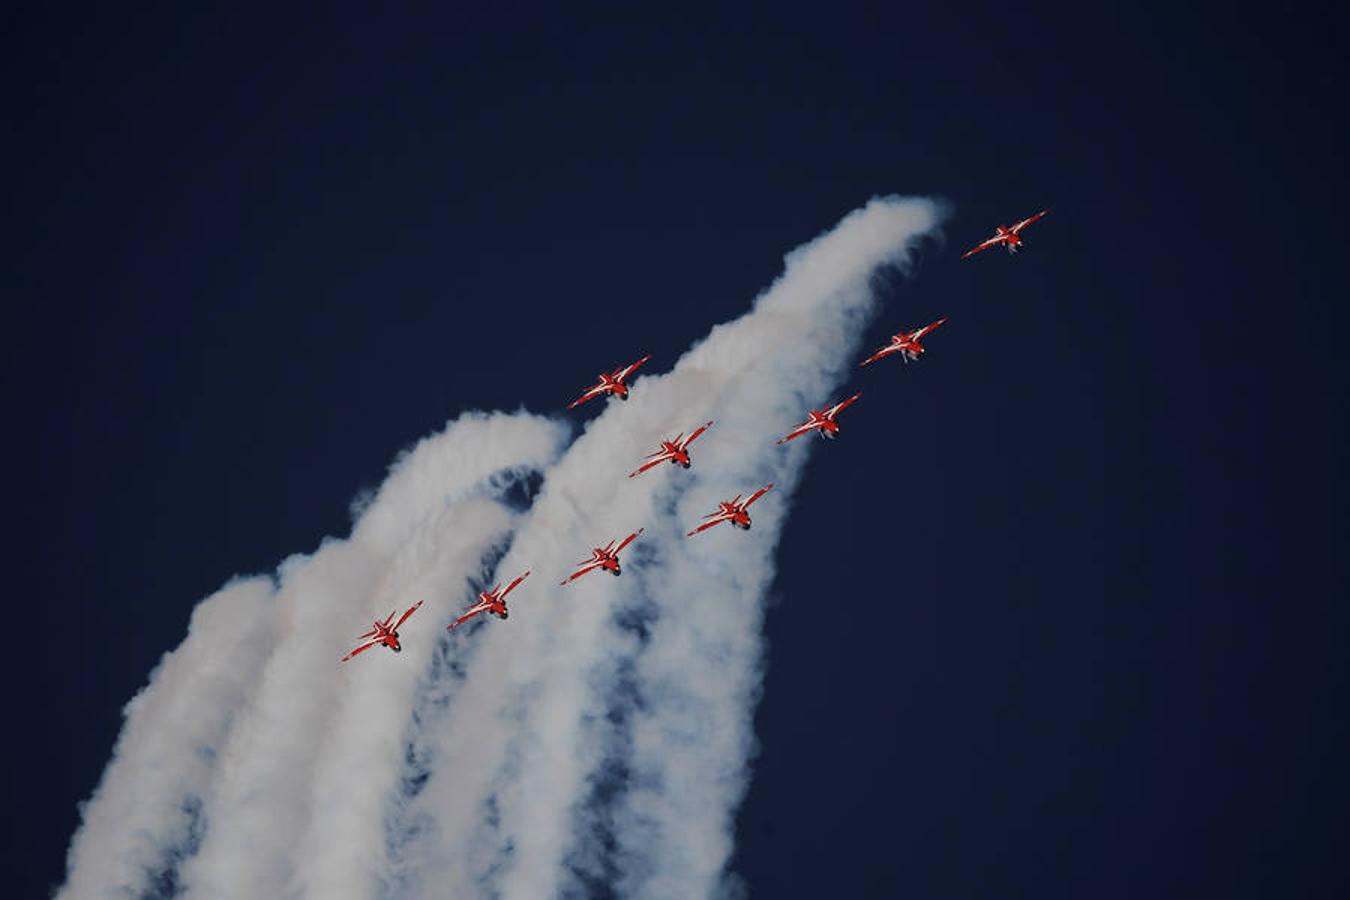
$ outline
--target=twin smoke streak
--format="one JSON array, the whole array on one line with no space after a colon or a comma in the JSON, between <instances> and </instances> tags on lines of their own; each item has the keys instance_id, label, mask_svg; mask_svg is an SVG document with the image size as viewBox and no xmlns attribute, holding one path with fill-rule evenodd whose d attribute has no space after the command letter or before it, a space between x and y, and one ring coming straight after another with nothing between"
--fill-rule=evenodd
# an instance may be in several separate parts
<instances>
[{"instance_id":1,"label":"twin smoke streak","mask_svg":"<svg viewBox=\"0 0 1350 900\"><path fill-rule=\"evenodd\" d=\"M610 891L623 896L713 896L725 889L735 809L747 785L753 699L759 682L763 598L773 575L773 553L810 441L779 448L772 442L808 408L833 400L875 306L873 288L879 270L904 266L939 214L928 200L874 200L818 239L788 255L785 272L742 318L717 326L665 374L637 379L629 404L611 404L563 453L564 426L529 415L466 416L418 446L394 471L346 541L329 541L313 556L284 563L276 584L264 578L236 583L201 604L185 644L169 655L128 710L127 726L71 847L66 897L185 889L190 897L500 896L531 898ZM589 578L559 589L543 578L518 592L511 619L448 635L443 628L486 574L481 561L509 546L498 570L565 574L587 548L646 525L617 579ZM335 667L346 641L366 620L421 597L428 602L404 632L404 654ZM685 540L684 526L723 499L772 480L779 486L757 504L754 529ZM656 439L711 419L718 423L700 443L693 469L623 477ZM501 491L529 471L546 474L527 512L514 513Z\"/></svg>"}]
</instances>

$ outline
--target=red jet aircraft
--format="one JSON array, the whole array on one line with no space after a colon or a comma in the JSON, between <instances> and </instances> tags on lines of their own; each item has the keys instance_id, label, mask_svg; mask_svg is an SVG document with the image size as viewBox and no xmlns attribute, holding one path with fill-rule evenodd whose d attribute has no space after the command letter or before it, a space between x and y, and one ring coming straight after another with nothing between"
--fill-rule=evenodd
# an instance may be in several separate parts
<instances>
[{"instance_id":1,"label":"red jet aircraft","mask_svg":"<svg viewBox=\"0 0 1350 900\"><path fill-rule=\"evenodd\" d=\"M710 420L686 437L679 435L672 441L661 441L661 449L645 457L645 462L627 477L631 478L668 460L671 464L677 464L686 469L690 468L691 461L686 448L714 423Z\"/></svg>"},{"instance_id":2,"label":"red jet aircraft","mask_svg":"<svg viewBox=\"0 0 1350 900\"><path fill-rule=\"evenodd\" d=\"M623 549L646 529L642 528L631 534L616 546L613 540L606 547L593 549L591 558L578 564L580 568L566 579L559 584L564 585L596 569L605 569L615 576L621 575L621 569L617 554Z\"/></svg>"},{"instance_id":3,"label":"red jet aircraft","mask_svg":"<svg viewBox=\"0 0 1350 900\"><path fill-rule=\"evenodd\" d=\"M966 258L991 247L1001 244L1005 244L1010 254L1016 252L1022 245L1021 231L1048 213L1048 210L1044 210L1029 218L1022 220L1009 228L998 226L994 235L963 254L962 259Z\"/></svg>"},{"instance_id":4,"label":"red jet aircraft","mask_svg":"<svg viewBox=\"0 0 1350 900\"><path fill-rule=\"evenodd\" d=\"M871 356L863 361L859 366L865 366L888 355L898 352L902 354L902 358L906 363L917 359L926 351L920 342L922 338L946 322L945 317L911 332L893 335L889 344L881 348Z\"/></svg>"},{"instance_id":5,"label":"red jet aircraft","mask_svg":"<svg viewBox=\"0 0 1350 900\"><path fill-rule=\"evenodd\" d=\"M742 501L739 493L732 501L720 501L718 510L703 517L709 520L686 534L691 536L725 522L730 522L734 527L749 531L752 523L747 510L756 500L773 488L772 482L756 492L748 498Z\"/></svg>"},{"instance_id":6,"label":"red jet aircraft","mask_svg":"<svg viewBox=\"0 0 1350 900\"><path fill-rule=\"evenodd\" d=\"M810 410L808 420L798 425L784 437L776 442L780 445L818 428L823 438L834 439L839 431L839 426L835 419L840 412L861 397L861 391L825 410Z\"/></svg>"},{"instance_id":7,"label":"red jet aircraft","mask_svg":"<svg viewBox=\"0 0 1350 900\"><path fill-rule=\"evenodd\" d=\"M485 612L492 614L503 620L507 619L509 615L505 597L530 574L529 570L514 580L503 590L499 584L489 591L481 592L476 603L454 622L447 626L448 630L452 630L473 617Z\"/></svg>"},{"instance_id":8,"label":"red jet aircraft","mask_svg":"<svg viewBox=\"0 0 1350 900\"><path fill-rule=\"evenodd\" d=\"M617 396L622 400L627 400L629 389L624 380L651 358L649 354L631 365L616 370L612 373L601 373L597 376L598 382L570 404L568 408L574 408L591 399L606 394L611 394Z\"/></svg>"},{"instance_id":9,"label":"red jet aircraft","mask_svg":"<svg viewBox=\"0 0 1350 900\"><path fill-rule=\"evenodd\" d=\"M392 612L383 622L375 621L372 630L360 636L358 640L372 639L358 647L342 658L341 662L345 662L368 649L374 646L382 644L396 653L401 652L401 647L398 637L398 628L423 604L419 601L411 607L391 626L396 610Z\"/></svg>"}]
</instances>

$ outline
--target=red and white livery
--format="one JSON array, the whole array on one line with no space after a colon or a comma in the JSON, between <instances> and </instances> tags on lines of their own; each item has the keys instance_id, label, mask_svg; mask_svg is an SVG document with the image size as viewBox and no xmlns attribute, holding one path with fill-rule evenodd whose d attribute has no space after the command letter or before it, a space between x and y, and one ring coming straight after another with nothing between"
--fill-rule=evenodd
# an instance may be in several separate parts
<instances>
[{"instance_id":1,"label":"red and white livery","mask_svg":"<svg viewBox=\"0 0 1350 900\"><path fill-rule=\"evenodd\" d=\"M1049 210L1044 210L1032 216L1017 223L1010 227L998 226L994 235L963 254L962 259L966 258L994 246L1001 244L1005 245L1010 254L1016 253L1023 243L1020 232L1047 214Z\"/></svg>"},{"instance_id":2,"label":"red and white livery","mask_svg":"<svg viewBox=\"0 0 1350 900\"><path fill-rule=\"evenodd\" d=\"M642 465L627 477L631 478L660 464L668 461L673 465L679 465L686 469L690 468L691 460L687 450L688 446L711 426L714 422L710 421L695 430L686 437L682 433L673 440L661 442L661 449L645 457Z\"/></svg>"},{"instance_id":3,"label":"red and white livery","mask_svg":"<svg viewBox=\"0 0 1350 900\"><path fill-rule=\"evenodd\" d=\"M909 332L903 332L892 336L891 342L863 361L859 366L865 366L886 356L896 353L902 354L902 359L906 362L917 360L926 350L919 341L947 321L945 317L916 330Z\"/></svg>"},{"instance_id":4,"label":"red and white livery","mask_svg":"<svg viewBox=\"0 0 1350 900\"><path fill-rule=\"evenodd\" d=\"M494 615L503 620L507 619L509 615L506 600L508 594L529 576L529 570L514 580L503 590L500 583L489 591L481 592L476 603L454 622L447 626L447 630L452 630L472 618L483 613L488 613Z\"/></svg>"},{"instance_id":5,"label":"red and white livery","mask_svg":"<svg viewBox=\"0 0 1350 900\"><path fill-rule=\"evenodd\" d=\"M628 397L629 389L625 382L637 369L650 359L650 354L627 366L617 369L611 373L600 373L597 377L597 383L568 405L569 410L596 397L609 394L626 401Z\"/></svg>"},{"instance_id":6,"label":"red and white livery","mask_svg":"<svg viewBox=\"0 0 1350 900\"><path fill-rule=\"evenodd\" d=\"M839 426L836 420L838 414L861 397L862 393L858 392L852 396L824 410L811 410L806 421L798 425L776 443L780 445L815 430L819 431L823 438L834 439L839 431Z\"/></svg>"},{"instance_id":7,"label":"red and white livery","mask_svg":"<svg viewBox=\"0 0 1350 900\"><path fill-rule=\"evenodd\" d=\"M687 536L692 536L724 522L730 522L735 528L750 531L752 521L747 511L749 506L774 487L773 483L769 483L746 499L742 500L739 494L730 501L721 501L717 510L703 517L708 520L688 533Z\"/></svg>"},{"instance_id":8,"label":"red and white livery","mask_svg":"<svg viewBox=\"0 0 1350 900\"><path fill-rule=\"evenodd\" d=\"M346 662L371 647L382 644L396 653L401 652L401 647L398 634L398 629L422 604L422 600L417 603L404 612L397 622L392 624L396 609L383 622L376 620L371 630L360 636L358 640L370 639L342 658L341 662Z\"/></svg>"},{"instance_id":9,"label":"red and white livery","mask_svg":"<svg viewBox=\"0 0 1350 900\"><path fill-rule=\"evenodd\" d=\"M559 584L564 585L596 569L602 569L610 571L614 576L620 576L621 570L618 555L623 549L645 531L645 527L631 534L616 546L613 540L605 548L594 548L590 558L579 563L579 569Z\"/></svg>"}]
</instances>

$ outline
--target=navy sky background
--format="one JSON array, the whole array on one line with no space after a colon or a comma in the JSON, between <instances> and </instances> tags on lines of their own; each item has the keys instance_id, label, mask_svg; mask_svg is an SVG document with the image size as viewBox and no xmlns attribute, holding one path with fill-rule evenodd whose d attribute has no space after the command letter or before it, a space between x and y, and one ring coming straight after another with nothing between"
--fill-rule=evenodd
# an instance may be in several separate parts
<instances>
[{"instance_id":1,"label":"navy sky background","mask_svg":"<svg viewBox=\"0 0 1350 900\"><path fill-rule=\"evenodd\" d=\"M823 4L712 14L671 6L582 14L574 7L320 13L172 4L6 12L11 241L7 241L4 465L16 503L5 527L9 603L6 894L37 897L63 879L65 848L120 730L121 708L184 633L192 606L235 574L260 572L349 528L349 504L404 447L469 407L558 411L600 371L650 352L658 372L714 324L738 315L781 270L783 255L877 193L932 194L951 203L945 246L930 245L912 281L894 284L869 342L946 315L921 364L868 367L841 441L817 448L783 537L753 784L740 813L734 867L755 897L1246 897L1346 895L1347 780L1344 399L1346 161L1334 131L1346 90L1345 54L1328 21L1306 13L1131 4L1110 11L1014 4L848 10ZM1045 206L1022 254L957 259L964 247Z\"/></svg>"}]
</instances>

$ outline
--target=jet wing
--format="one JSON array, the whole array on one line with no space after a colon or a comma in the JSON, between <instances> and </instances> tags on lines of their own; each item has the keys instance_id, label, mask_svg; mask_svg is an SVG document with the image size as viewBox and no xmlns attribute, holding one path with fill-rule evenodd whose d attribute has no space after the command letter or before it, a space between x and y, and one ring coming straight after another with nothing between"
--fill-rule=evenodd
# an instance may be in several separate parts
<instances>
[{"instance_id":1,"label":"jet wing","mask_svg":"<svg viewBox=\"0 0 1350 900\"><path fill-rule=\"evenodd\" d=\"M843 410L860 398L861 394L860 391L847 399L836 404L824 412L827 419L833 419Z\"/></svg>"},{"instance_id":2,"label":"jet wing","mask_svg":"<svg viewBox=\"0 0 1350 900\"><path fill-rule=\"evenodd\" d=\"M871 356L860 363L860 367L865 366L871 363L899 350L900 347L898 343L893 342L881 348Z\"/></svg>"},{"instance_id":3,"label":"jet wing","mask_svg":"<svg viewBox=\"0 0 1350 900\"><path fill-rule=\"evenodd\" d=\"M644 357L624 368L617 370L613 373L613 377L617 380L622 382L646 362L650 359L650 355L645 355Z\"/></svg>"},{"instance_id":4,"label":"jet wing","mask_svg":"<svg viewBox=\"0 0 1350 900\"><path fill-rule=\"evenodd\" d=\"M616 556L620 552L641 534L645 531L645 527L631 534L620 543L617 547L613 549L612 554Z\"/></svg>"},{"instance_id":5,"label":"jet wing","mask_svg":"<svg viewBox=\"0 0 1350 900\"><path fill-rule=\"evenodd\" d=\"M711 514L709 521L707 521L687 533L687 537L692 536L727 521L731 520L734 516L730 513L719 512Z\"/></svg>"},{"instance_id":6,"label":"jet wing","mask_svg":"<svg viewBox=\"0 0 1350 900\"><path fill-rule=\"evenodd\" d=\"M758 499L774 487L774 483L770 483L753 494L740 505L741 510L746 509Z\"/></svg>"},{"instance_id":7,"label":"jet wing","mask_svg":"<svg viewBox=\"0 0 1350 900\"><path fill-rule=\"evenodd\" d=\"M528 577L531 571L527 570L526 572L511 582L497 597L499 601L503 600L508 594Z\"/></svg>"},{"instance_id":8,"label":"jet wing","mask_svg":"<svg viewBox=\"0 0 1350 900\"><path fill-rule=\"evenodd\" d=\"M917 341L942 325L947 319L944 317L929 324L915 331L909 336L911 341Z\"/></svg>"},{"instance_id":9,"label":"jet wing","mask_svg":"<svg viewBox=\"0 0 1350 900\"><path fill-rule=\"evenodd\" d=\"M483 600L479 600L479 602L473 604L457 619L449 625L445 626L445 630L453 631L469 619L473 618L480 613L486 613L490 608L490 604Z\"/></svg>"},{"instance_id":10,"label":"jet wing","mask_svg":"<svg viewBox=\"0 0 1350 900\"><path fill-rule=\"evenodd\" d=\"M469 609L455 621L446 628L451 631L463 623L489 609L489 604L485 602L478 602Z\"/></svg>"},{"instance_id":11,"label":"jet wing","mask_svg":"<svg viewBox=\"0 0 1350 900\"><path fill-rule=\"evenodd\" d=\"M977 245L962 255L962 259L969 257L989 248L1002 243L1007 239L1004 235L996 235L988 239Z\"/></svg>"},{"instance_id":12,"label":"jet wing","mask_svg":"<svg viewBox=\"0 0 1350 900\"><path fill-rule=\"evenodd\" d=\"M797 426L785 436L776 442L779 446L800 436L820 427L821 423L816 421L808 421Z\"/></svg>"},{"instance_id":13,"label":"jet wing","mask_svg":"<svg viewBox=\"0 0 1350 900\"><path fill-rule=\"evenodd\" d=\"M592 560L584 564L571 575L559 584L564 585L594 570L602 565L602 560Z\"/></svg>"},{"instance_id":14,"label":"jet wing","mask_svg":"<svg viewBox=\"0 0 1350 900\"><path fill-rule=\"evenodd\" d=\"M678 446L682 449L686 448L712 425L713 421L709 421L697 429L688 436L676 442Z\"/></svg>"},{"instance_id":15,"label":"jet wing","mask_svg":"<svg viewBox=\"0 0 1350 900\"><path fill-rule=\"evenodd\" d=\"M604 393L606 389L603 384L597 384L589 389L568 405L568 409L574 408Z\"/></svg>"},{"instance_id":16,"label":"jet wing","mask_svg":"<svg viewBox=\"0 0 1350 900\"><path fill-rule=\"evenodd\" d=\"M649 456L648 461L627 476L631 478L673 458L673 454L663 450Z\"/></svg>"},{"instance_id":17,"label":"jet wing","mask_svg":"<svg viewBox=\"0 0 1350 900\"><path fill-rule=\"evenodd\" d=\"M1047 210L1043 210L1036 214L1013 225L1008 230L1014 234L1018 234L1025 228L1037 221L1049 212Z\"/></svg>"},{"instance_id":18,"label":"jet wing","mask_svg":"<svg viewBox=\"0 0 1350 900\"><path fill-rule=\"evenodd\" d=\"M371 641L358 647L349 653L340 660L341 662L345 662L368 649L378 644L380 641Z\"/></svg>"},{"instance_id":19,"label":"jet wing","mask_svg":"<svg viewBox=\"0 0 1350 900\"><path fill-rule=\"evenodd\" d=\"M421 606L423 601L419 601L411 607L402 615L394 626L394 630L396 630Z\"/></svg>"}]
</instances>

